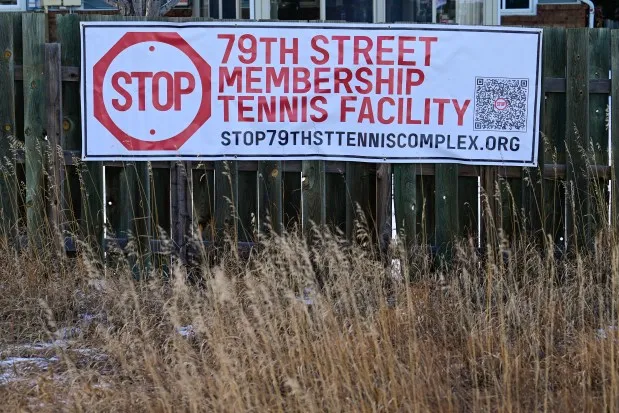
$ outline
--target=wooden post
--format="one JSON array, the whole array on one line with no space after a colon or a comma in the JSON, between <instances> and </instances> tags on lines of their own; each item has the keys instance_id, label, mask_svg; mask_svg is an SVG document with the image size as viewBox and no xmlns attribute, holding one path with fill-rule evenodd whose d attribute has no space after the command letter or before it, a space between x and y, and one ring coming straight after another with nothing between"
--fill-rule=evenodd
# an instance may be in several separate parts
<instances>
[{"instance_id":1,"label":"wooden post","mask_svg":"<svg viewBox=\"0 0 619 413\"><path fill-rule=\"evenodd\" d=\"M273 232L281 234L283 230L283 204L282 181L283 170L282 169L282 162L276 161L260 161L258 164L258 178L259 214L259 231L266 233L270 230L266 227L267 222Z\"/></svg>"},{"instance_id":2,"label":"wooden post","mask_svg":"<svg viewBox=\"0 0 619 413\"><path fill-rule=\"evenodd\" d=\"M258 195L258 184L257 162L237 162L237 187L236 192L242 196L237 203L237 215L238 237L239 242L254 242L257 231Z\"/></svg>"},{"instance_id":3,"label":"wooden post","mask_svg":"<svg viewBox=\"0 0 619 413\"><path fill-rule=\"evenodd\" d=\"M41 236L45 223L44 177L43 162L43 149L46 145L44 133L45 119L45 92L44 45L46 41L46 14L24 13L22 17L22 27L27 29L23 31L23 82L24 104L25 163L26 175L26 202L28 237L30 247L35 248L42 240Z\"/></svg>"},{"instance_id":4,"label":"wooden post","mask_svg":"<svg viewBox=\"0 0 619 413\"><path fill-rule=\"evenodd\" d=\"M612 188L611 186L612 202L611 216L615 234L619 234L619 93L615 93L619 90L619 62L619 30L613 30L611 33L611 48L612 52L611 59L611 69L613 74L612 79L611 107L613 108L613 115L611 120L612 164Z\"/></svg>"},{"instance_id":5,"label":"wooden post","mask_svg":"<svg viewBox=\"0 0 619 413\"><path fill-rule=\"evenodd\" d=\"M170 183L171 191L171 205L172 227L172 237L178 257L182 265L187 265L187 239L190 235L191 227L191 210L190 206L191 202L191 181L192 175L187 162L171 162L171 169Z\"/></svg>"},{"instance_id":6,"label":"wooden post","mask_svg":"<svg viewBox=\"0 0 619 413\"><path fill-rule=\"evenodd\" d=\"M448 262L451 257L450 249L453 241L458 231L458 173L459 169L458 164L437 164L435 170L435 207L436 221L435 225L436 239L436 243L439 262Z\"/></svg>"},{"instance_id":7,"label":"wooden post","mask_svg":"<svg viewBox=\"0 0 619 413\"><path fill-rule=\"evenodd\" d=\"M498 231L502 226L502 220L500 215L501 193L499 185L498 167L492 166L482 166L480 179L482 188L481 201L481 234L480 234L482 250L486 253L486 255L493 263L497 257L498 247Z\"/></svg>"},{"instance_id":8,"label":"wooden post","mask_svg":"<svg viewBox=\"0 0 619 413\"><path fill-rule=\"evenodd\" d=\"M226 235L230 237L234 246L238 245L238 214L237 210L238 194L238 184L237 177L238 173L236 161L222 161L220 162L215 162L215 212L216 242L220 244L223 242Z\"/></svg>"},{"instance_id":9,"label":"wooden post","mask_svg":"<svg viewBox=\"0 0 619 413\"><path fill-rule=\"evenodd\" d=\"M346 183L348 194L347 210L346 215L346 235L349 240L356 242L358 234L355 233L355 222L360 218L357 214L359 208L364 215L368 225L372 225L372 215L370 212L370 203L369 174L369 163L349 162L346 165Z\"/></svg>"},{"instance_id":10,"label":"wooden post","mask_svg":"<svg viewBox=\"0 0 619 413\"><path fill-rule=\"evenodd\" d=\"M376 201L377 205L376 210L376 229L379 248L382 257L386 257L392 236L392 169L391 164L383 163L378 165L377 176Z\"/></svg>"},{"instance_id":11,"label":"wooden post","mask_svg":"<svg viewBox=\"0 0 619 413\"><path fill-rule=\"evenodd\" d=\"M588 218L590 203L587 195L588 189L588 169L583 151L587 151L590 133L588 120L589 108L589 48L588 29L569 29L567 36L567 87L566 141L567 159L567 174L566 178L567 190L567 207L566 226L568 238L568 249L575 252L587 244L591 234L590 222Z\"/></svg>"},{"instance_id":12,"label":"wooden post","mask_svg":"<svg viewBox=\"0 0 619 413\"><path fill-rule=\"evenodd\" d=\"M326 192L326 174L324 161L302 161L302 218L303 230L307 238L311 239L311 232L314 225L321 227L326 224L326 204L325 200Z\"/></svg>"},{"instance_id":13,"label":"wooden post","mask_svg":"<svg viewBox=\"0 0 619 413\"><path fill-rule=\"evenodd\" d=\"M13 16L9 13L0 13L0 89L3 95L0 101L0 235L12 238L16 235L17 203L16 198L17 184L14 155L11 146L11 140L16 138L15 101L14 61L15 57L13 27Z\"/></svg>"},{"instance_id":14,"label":"wooden post","mask_svg":"<svg viewBox=\"0 0 619 413\"><path fill-rule=\"evenodd\" d=\"M135 211L135 224L136 231L135 235L139 250L140 255L140 270L142 274L148 274L152 266L152 252L150 243L153 238L153 212L152 203L151 180L152 174L150 162L141 161L135 163L136 192L134 209Z\"/></svg>"},{"instance_id":15,"label":"wooden post","mask_svg":"<svg viewBox=\"0 0 619 413\"><path fill-rule=\"evenodd\" d=\"M80 200L76 200L72 213L79 221L80 234L92 249L99 249L98 254L102 260L104 251L104 226L103 211L104 207L103 190L103 163L90 161L80 165L77 176L67 174L64 178L67 183L67 192L74 192L76 187L79 188ZM81 123L80 86L79 82L65 82L62 87L63 109L63 130L65 138L63 149L81 150ZM79 67L81 62L79 27L80 16L74 14L57 15L57 36L62 48L62 65ZM109 20L112 16L97 16L104 20ZM91 16L81 16L85 19Z\"/></svg>"},{"instance_id":16,"label":"wooden post","mask_svg":"<svg viewBox=\"0 0 619 413\"><path fill-rule=\"evenodd\" d=\"M609 147L606 115L609 93L592 93L589 98L589 126L590 134L587 138L587 146L585 156L588 165L609 165ZM608 196L608 178L599 175L597 168L588 168L590 176L588 182L588 201L589 205L588 216L590 228L590 237L588 241L588 247L593 247L594 238L597 233L608 225ZM598 28L589 32L589 79L600 80L608 80L611 67L610 61L611 57L610 29Z\"/></svg>"},{"instance_id":17,"label":"wooden post","mask_svg":"<svg viewBox=\"0 0 619 413\"><path fill-rule=\"evenodd\" d=\"M563 166L566 162L565 140L566 132L566 93L548 92L545 97L543 115L541 126L543 133L541 137L543 139L544 161L548 163L556 163ZM546 236L551 238L551 242L564 248L565 242L565 190L563 181L559 179L556 169L551 176L543 180L543 219ZM565 76L567 60L566 41L566 28L545 28L543 38L543 74L545 78L551 77L560 78Z\"/></svg>"},{"instance_id":18,"label":"wooden post","mask_svg":"<svg viewBox=\"0 0 619 413\"><path fill-rule=\"evenodd\" d=\"M64 241L60 215L62 200L62 175L61 165L63 141L62 136L62 88L61 65L61 47L59 43L45 44L45 60L47 91L46 103L47 109L47 116L48 158L47 162L48 182L48 195L49 199L47 204L49 221L54 238L59 237L60 245L63 249Z\"/></svg>"},{"instance_id":19,"label":"wooden post","mask_svg":"<svg viewBox=\"0 0 619 413\"><path fill-rule=\"evenodd\" d=\"M406 266L411 259L412 247L417 241L417 224L416 220L417 214L417 168L415 164L396 164L393 166L394 172L394 201L396 224L396 229L399 236L403 236L404 240L404 249L407 255L406 260Z\"/></svg>"}]
</instances>

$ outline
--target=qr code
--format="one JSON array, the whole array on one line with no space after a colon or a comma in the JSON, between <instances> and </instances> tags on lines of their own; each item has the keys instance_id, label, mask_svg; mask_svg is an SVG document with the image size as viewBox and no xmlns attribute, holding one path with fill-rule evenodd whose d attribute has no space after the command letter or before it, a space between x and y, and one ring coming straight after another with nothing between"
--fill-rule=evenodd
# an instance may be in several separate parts
<instances>
[{"instance_id":1,"label":"qr code","mask_svg":"<svg viewBox=\"0 0 619 413\"><path fill-rule=\"evenodd\" d=\"M496 78L476 77L476 83L474 101L474 130L517 132L527 132L527 113L529 89L529 79Z\"/></svg>"}]
</instances>

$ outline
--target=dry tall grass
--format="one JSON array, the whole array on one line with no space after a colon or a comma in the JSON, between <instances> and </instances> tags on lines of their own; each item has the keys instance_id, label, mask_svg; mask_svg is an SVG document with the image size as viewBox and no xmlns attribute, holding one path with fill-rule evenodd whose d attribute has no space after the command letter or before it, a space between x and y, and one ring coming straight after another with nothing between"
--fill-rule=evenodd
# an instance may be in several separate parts
<instances>
[{"instance_id":1,"label":"dry tall grass","mask_svg":"<svg viewBox=\"0 0 619 413\"><path fill-rule=\"evenodd\" d=\"M607 411L619 408L617 353L619 346L617 329L619 242L608 234L599 235L592 253L558 261L551 251L537 251L522 239L510 248L499 263L479 260L470 242L457 243L452 266L442 272L443 283L436 283L437 273L429 269L430 258L421 251L410 264L408 277L394 277L392 269L361 246L347 247L332 234L323 233L311 247L296 234L265 240L247 262L230 253L216 267L200 266L202 280L189 282L185 269L174 266L168 279L156 273L137 282L126 265L105 274L84 257L71 260L15 252L6 246L0 246L0 409L8 411L223 411L227 412L460 411ZM47 358L46 364L3 363L16 356ZM53 345L22 345L39 341Z\"/></svg>"}]
</instances>

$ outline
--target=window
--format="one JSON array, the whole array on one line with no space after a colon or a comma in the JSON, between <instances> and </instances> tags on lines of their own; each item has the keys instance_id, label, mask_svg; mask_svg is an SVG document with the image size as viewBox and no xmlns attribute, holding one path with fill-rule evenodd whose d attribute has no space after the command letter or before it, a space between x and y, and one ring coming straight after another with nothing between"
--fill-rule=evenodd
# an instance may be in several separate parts
<instances>
[{"instance_id":1,"label":"window","mask_svg":"<svg viewBox=\"0 0 619 413\"><path fill-rule=\"evenodd\" d=\"M250 9L251 5L249 0L211 0L208 2L209 10L209 16L216 19L250 19Z\"/></svg>"},{"instance_id":2,"label":"window","mask_svg":"<svg viewBox=\"0 0 619 413\"><path fill-rule=\"evenodd\" d=\"M20 11L25 10L25 0L0 0L0 12L5 11Z\"/></svg>"},{"instance_id":3,"label":"window","mask_svg":"<svg viewBox=\"0 0 619 413\"><path fill-rule=\"evenodd\" d=\"M401 22L431 23L433 22L432 9L433 0L386 0L386 22L390 23Z\"/></svg>"},{"instance_id":4,"label":"window","mask_svg":"<svg viewBox=\"0 0 619 413\"><path fill-rule=\"evenodd\" d=\"M281 20L320 20L320 0L277 0L271 2L271 18Z\"/></svg>"},{"instance_id":5,"label":"window","mask_svg":"<svg viewBox=\"0 0 619 413\"><path fill-rule=\"evenodd\" d=\"M326 0L326 20L337 20L351 22L359 22L370 23L374 21L374 5L372 0Z\"/></svg>"},{"instance_id":6,"label":"window","mask_svg":"<svg viewBox=\"0 0 619 413\"><path fill-rule=\"evenodd\" d=\"M436 0L436 22L446 24L479 25L483 24L483 20L484 0Z\"/></svg>"},{"instance_id":7,"label":"window","mask_svg":"<svg viewBox=\"0 0 619 413\"><path fill-rule=\"evenodd\" d=\"M501 0L501 15L535 15L537 7L537 0Z\"/></svg>"},{"instance_id":8,"label":"window","mask_svg":"<svg viewBox=\"0 0 619 413\"><path fill-rule=\"evenodd\" d=\"M499 8L506 2L519 1L523 0L256 0L257 19L296 20L322 20L373 23L385 22L390 23L403 22L426 23L448 23L473 25L498 24ZM524 0L526 2L535 0Z\"/></svg>"}]
</instances>

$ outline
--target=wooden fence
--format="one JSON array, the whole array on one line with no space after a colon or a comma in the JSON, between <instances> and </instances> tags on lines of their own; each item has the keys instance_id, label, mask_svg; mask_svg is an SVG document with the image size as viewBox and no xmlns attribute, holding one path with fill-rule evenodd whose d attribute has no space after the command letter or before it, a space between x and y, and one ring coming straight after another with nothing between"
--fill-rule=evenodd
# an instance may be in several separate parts
<instances>
[{"instance_id":1,"label":"wooden fence","mask_svg":"<svg viewBox=\"0 0 619 413\"><path fill-rule=\"evenodd\" d=\"M482 238L482 244L497 242L498 228L510 238L523 230L542 242L545 234L560 248L590 244L599 225L617 225L619 188L615 179L618 163L609 156L619 152L619 29L545 29L543 36L543 73L542 132L539 168L499 167L479 167L450 164L404 164L384 165L322 161L198 162L80 162L81 139L79 73L80 57L79 20L121 20L121 16L59 15L51 31L44 13L0 14L0 156L2 160L0 191L2 232L13 239L17 236L32 241L50 227L62 230L65 249L72 252L82 245L124 247L131 233L150 258L172 251L182 258L190 235L197 230L206 244L218 241L225 233L235 235L240 246L251 246L260 232L277 231L298 227L307 230L313 222L337 228L351 240L356 234L357 205L365 214L373 240L383 246L391 236L393 211L398 232L404 236L408 245L424 245L443 250L457 236ZM482 214L478 205L480 186L489 199L482 197ZM609 101L614 112L608 129Z\"/></svg>"}]
</instances>

